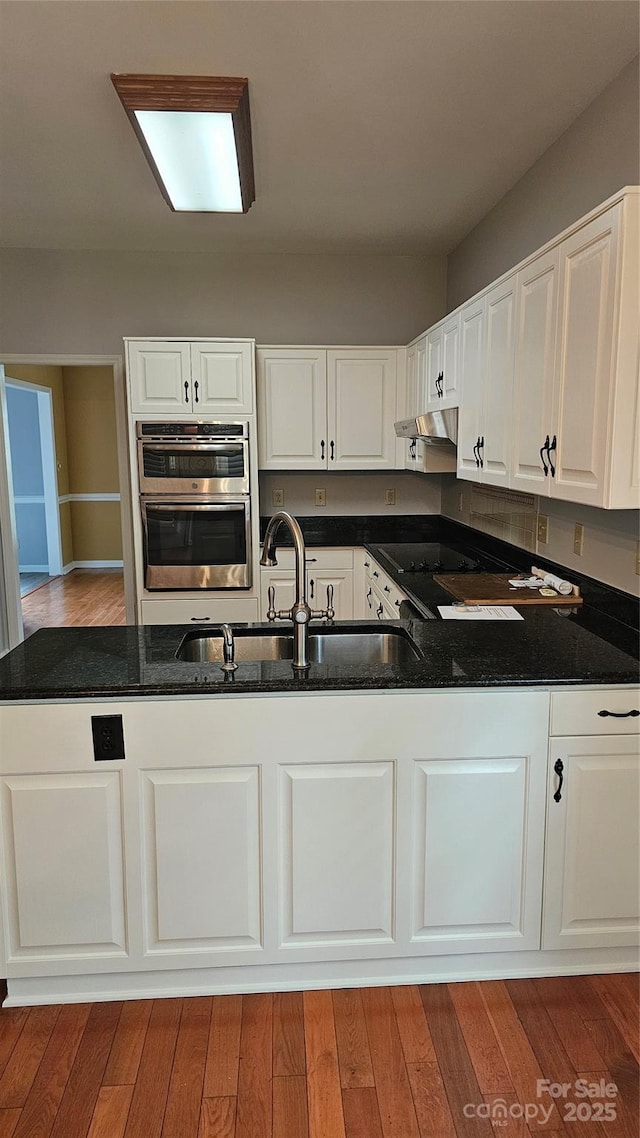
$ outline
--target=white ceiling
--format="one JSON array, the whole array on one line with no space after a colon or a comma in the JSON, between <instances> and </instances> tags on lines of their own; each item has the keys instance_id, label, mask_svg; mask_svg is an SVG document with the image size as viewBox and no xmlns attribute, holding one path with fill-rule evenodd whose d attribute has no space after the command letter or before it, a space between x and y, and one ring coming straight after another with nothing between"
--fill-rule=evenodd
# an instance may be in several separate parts
<instances>
[{"instance_id":1,"label":"white ceiling","mask_svg":"<svg viewBox=\"0 0 640 1138\"><path fill-rule=\"evenodd\" d=\"M638 4L633 0L202 0L4 0L0 5L0 120L2 155L0 182L2 245L19 247L212 251L448 253L618 73L638 50ZM173 214L163 201L108 76L113 72L239 75L249 77L257 199L247 216Z\"/></svg>"}]
</instances>

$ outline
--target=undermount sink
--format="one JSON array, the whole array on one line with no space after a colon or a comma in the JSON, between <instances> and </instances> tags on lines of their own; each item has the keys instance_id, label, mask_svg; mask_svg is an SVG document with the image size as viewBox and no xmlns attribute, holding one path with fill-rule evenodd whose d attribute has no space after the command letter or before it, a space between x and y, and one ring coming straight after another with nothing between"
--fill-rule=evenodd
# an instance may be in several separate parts
<instances>
[{"instance_id":1,"label":"undermount sink","mask_svg":"<svg viewBox=\"0 0 640 1138\"><path fill-rule=\"evenodd\" d=\"M311 664L363 665L412 663L421 658L421 653L405 629L386 627L369 631L361 628L347 629L339 627L317 630L311 629L309 635L309 659ZM243 662L282 661L292 660L294 643L292 632L246 629L235 629L234 634L235 660L239 665ZM193 630L186 634L176 652L176 659L192 662L223 664L223 635L203 628Z\"/></svg>"}]
</instances>

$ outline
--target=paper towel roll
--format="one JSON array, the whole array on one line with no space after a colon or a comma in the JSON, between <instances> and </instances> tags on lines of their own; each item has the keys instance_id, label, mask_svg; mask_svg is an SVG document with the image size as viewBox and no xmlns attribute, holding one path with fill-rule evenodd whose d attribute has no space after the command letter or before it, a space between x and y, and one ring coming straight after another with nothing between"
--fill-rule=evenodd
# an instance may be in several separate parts
<instances>
[{"instance_id":1,"label":"paper towel roll","mask_svg":"<svg viewBox=\"0 0 640 1138\"><path fill-rule=\"evenodd\" d=\"M532 566L532 573L541 578L544 584L556 590L560 595L567 596L573 592L573 585L569 582L551 574L545 573L544 571Z\"/></svg>"}]
</instances>

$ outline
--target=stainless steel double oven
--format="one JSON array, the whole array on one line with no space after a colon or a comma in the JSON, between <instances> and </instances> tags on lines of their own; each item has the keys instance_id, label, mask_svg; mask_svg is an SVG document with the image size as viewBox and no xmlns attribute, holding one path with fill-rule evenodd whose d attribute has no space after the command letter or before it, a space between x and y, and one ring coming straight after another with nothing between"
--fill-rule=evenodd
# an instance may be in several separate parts
<instances>
[{"instance_id":1,"label":"stainless steel double oven","mask_svg":"<svg viewBox=\"0 0 640 1138\"><path fill-rule=\"evenodd\" d=\"M136 424L139 488L144 550L145 585L148 590L239 589L251 587L251 500L248 422L159 422L141 421Z\"/></svg>"}]
</instances>

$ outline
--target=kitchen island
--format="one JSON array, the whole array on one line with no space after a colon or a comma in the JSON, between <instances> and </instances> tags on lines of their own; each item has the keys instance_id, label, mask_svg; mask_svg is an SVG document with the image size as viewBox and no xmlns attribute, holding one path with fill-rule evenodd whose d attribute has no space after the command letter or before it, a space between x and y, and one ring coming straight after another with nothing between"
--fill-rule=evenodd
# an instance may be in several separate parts
<instances>
[{"instance_id":1,"label":"kitchen island","mask_svg":"<svg viewBox=\"0 0 640 1138\"><path fill-rule=\"evenodd\" d=\"M9 1004L457 979L616 971L638 967L638 688L628 629L600 613L568 616L535 607L514 624L464 624L414 619L392 623L413 640L420 656L407 663L321 663L300 674L286 661L243 662L230 680L218 664L181 661L175 656L184 627L42 629L0 662L0 783L3 850L2 940Z\"/></svg>"}]
</instances>

